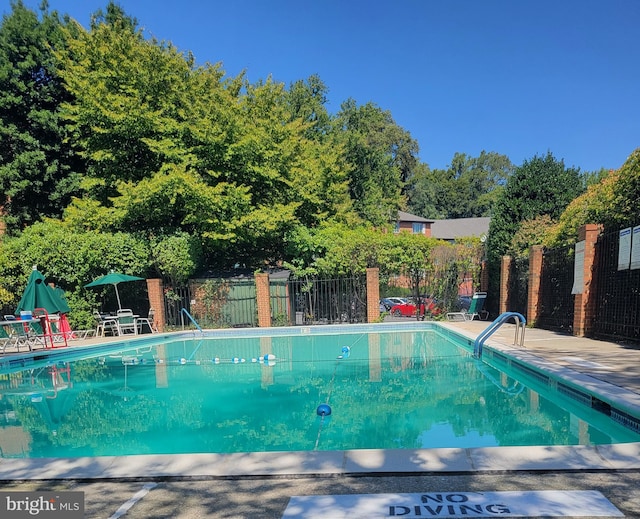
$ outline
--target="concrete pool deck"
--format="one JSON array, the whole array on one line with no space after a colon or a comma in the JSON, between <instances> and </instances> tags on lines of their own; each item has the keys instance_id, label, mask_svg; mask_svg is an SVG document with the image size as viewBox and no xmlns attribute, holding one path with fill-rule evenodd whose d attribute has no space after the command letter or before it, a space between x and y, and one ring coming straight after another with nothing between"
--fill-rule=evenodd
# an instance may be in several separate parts
<instances>
[{"instance_id":1,"label":"concrete pool deck","mask_svg":"<svg viewBox=\"0 0 640 519\"><path fill-rule=\"evenodd\" d=\"M321 474L325 475L438 472L442 473L502 470L618 470L640 469L640 442L614 445L584 446L499 447L401 450L370 450L220 454L152 455L51 459L42 458L28 459L0 458L0 480L58 479L202 477L273 476ZM487 345L555 373L559 376L601 392L606 392L640 417L640 350L610 342L589 340L537 329L526 329L524 348L513 346L515 327L506 323L487 341ZM489 324L483 321L440 323L446 327L473 340ZM78 350L104 341L96 338L83 341L73 341Z\"/></svg>"}]
</instances>

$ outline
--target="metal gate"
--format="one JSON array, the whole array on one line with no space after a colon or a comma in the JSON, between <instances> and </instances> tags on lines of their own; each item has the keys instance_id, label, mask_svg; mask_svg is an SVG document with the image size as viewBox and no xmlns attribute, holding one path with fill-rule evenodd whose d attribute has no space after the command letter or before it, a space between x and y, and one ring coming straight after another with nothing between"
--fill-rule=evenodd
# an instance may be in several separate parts
<instances>
[{"instance_id":1,"label":"metal gate","mask_svg":"<svg viewBox=\"0 0 640 519\"><path fill-rule=\"evenodd\" d=\"M574 312L574 297L572 293L574 261L573 246L547 250L543 252L541 277L540 310L536 326L546 329L571 333L573 328Z\"/></svg>"},{"instance_id":2,"label":"metal gate","mask_svg":"<svg viewBox=\"0 0 640 519\"><path fill-rule=\"evenodd\" d=\"M292 324L299 325L311 324L362 323L367 321L366 296L366 274L358 276L337 278L333 279L295 278L289 280L288 289L289 316Z\"/></svg>"},{"instance_id":3,"label":"metal gate","mask_svg":"<svg viewBox=\"0 0 640 519\"><path fill-rule=\"evenodd\" d=\"M594 275L595 281L595 312L593 316L593 334L597 338L629 341L635 343L640 343L640 269L631 269L627 268L618 270L619 232L615 231L600 235L596 243Z\"/></svg>"},{"instance_id":4,"label":"metal gate","mask_svg":"<svg viewBox=\"0 0 640 519\"><path fill-rule=\"evenodd\" d=\"M527 317L528 288L529 266L529 262L528 258L515 258L511 264L511 270L509 278L509 298L507 310L518 312Z\"/></svg>"}]
</instances>

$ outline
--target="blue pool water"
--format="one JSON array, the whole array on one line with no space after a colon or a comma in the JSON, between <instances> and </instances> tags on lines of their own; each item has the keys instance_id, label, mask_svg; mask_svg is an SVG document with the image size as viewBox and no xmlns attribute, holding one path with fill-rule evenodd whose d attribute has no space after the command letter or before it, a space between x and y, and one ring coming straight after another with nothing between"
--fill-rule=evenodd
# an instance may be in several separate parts
<instances>
[{"instance_id":1,"label":"blue pool water","mask_svg":"<svg viewBox=\"0 0 640 519\"><path fill-rule=\"evenodd\" d=\"M259 336L199 337L175 340L165 337L158 343L130 343L71 361L57 358L55 364L35 363L26 369L0 371L0 448L2 457L64 457L132 454L367 449L596 444L640 441L640 435L602 414L540 384L532 377L497 369L472 357L468 344L451 340L434 328L425 330Z\"/></svg>"}]
</instances>

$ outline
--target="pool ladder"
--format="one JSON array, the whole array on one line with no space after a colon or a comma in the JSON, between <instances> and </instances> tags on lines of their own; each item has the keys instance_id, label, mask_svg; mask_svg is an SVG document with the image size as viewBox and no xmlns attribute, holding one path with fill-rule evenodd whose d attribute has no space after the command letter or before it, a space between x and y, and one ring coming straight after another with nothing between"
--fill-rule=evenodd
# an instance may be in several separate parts
<instances>
[{"instance_id":1,"label":"pool ladder","mask_svg":"<svg viewBox=\"0 0 640 519\"><path fill-rule=\"evenodd\" d=\"M186 315L187 317L195 326L200 332L201 334L205 334L204 333L202 329L188 311L184 308L181 309L181 315L182 327L184 330L184 317L182 316Z\"/></svg>"},{"instance_id":2,"label":"pool ladder","mask_svg":"<svg viewBox=\"0 0 640 519\"><path fill-rule=\"evenodd\" d=\"M499 327L510 319L514 319L516 326L515 331L514 344L523 347L526 322L526 318L521 314L517 312L504 312L483 331L476 339L474 343L474 357L481 358L483 346L486 339L494 333Z\"/></svg>"}]
</instances>

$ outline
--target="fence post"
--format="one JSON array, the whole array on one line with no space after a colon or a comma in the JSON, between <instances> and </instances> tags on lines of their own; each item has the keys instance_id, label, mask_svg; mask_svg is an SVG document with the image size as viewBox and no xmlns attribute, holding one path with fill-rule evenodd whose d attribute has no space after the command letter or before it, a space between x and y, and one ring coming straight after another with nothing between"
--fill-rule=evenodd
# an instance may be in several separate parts
<instances>
[{"instance_id":1,"label":"fence post","mask_svg":"<svg viewBox=\"0 0 640 519\"><path fill-rule=\"evenodd\" d=\"M271 317L270 296L269 277L268 273L255 273L256 295L256 302L258 318L258 327L271 327Z\"/></svg>"},{"instance_id":2,"label":"fence post","mask_svg":"<svg viewBox=\"0 0 640 519\"><path fill-rule=\"evenodd\" d=\"M378 321L380 317L379 288L379 268L367 268L366 271L367 305L367 322L370 323Z\"/></svg>"},{"instance_id":3,"label":"fence post","mask_svg":"<svg viewBox=\"0 0 640 519\"><path fill-rule=\"evenodd\" d=\"M154 278L146 280L150 306L154 311L154 323L159 332L163 332L166 325L164 290L163 284L161 279Z\"/></svg>"},{"instance_id":4,"label":"fence post","mask_svg":"<svg viewBox=\"0 0 640 519\"><path fill-rule=\"evenodd\" d=\"M540 298L542 273L543 249L543 245L533 245L530 250L529 257L528 289L527 306L527 313L526 317L529 324L535 326L540 314Z\"/></svg>"},{"instance_id":5,"label":"fence post","mask_svg":"<svg viewBox=\"0 0 640 519\"><path fill-rule=\"evenodd\" d=\"M578 235L578 241L585 241L584 255L583 276L584 283L582 287L581 293L575 294L574 303L574 312L573 335L582 337L590 335L593 327L593 320L595 312L595 297L591 289L595 282L594 273L595 248L598 237L602 230L602 225L598 224L587 224L580 227Z\"/></svg>"},{"instance_id":6,"label":"fence post","mask_svg":"<svg viewBox=\"0 0 640 519\"><path fill-rule=\"evenodd\" d=\"M509 310L510 296L510 283L511 269L513 258L506 255L501 257L500 278L499 310L499 315Z\"/></svg>"}]
</instances>

